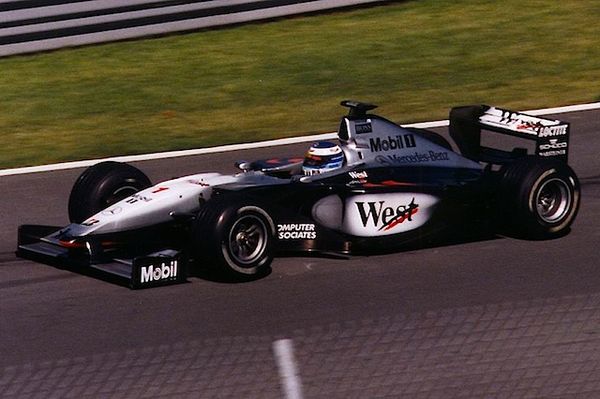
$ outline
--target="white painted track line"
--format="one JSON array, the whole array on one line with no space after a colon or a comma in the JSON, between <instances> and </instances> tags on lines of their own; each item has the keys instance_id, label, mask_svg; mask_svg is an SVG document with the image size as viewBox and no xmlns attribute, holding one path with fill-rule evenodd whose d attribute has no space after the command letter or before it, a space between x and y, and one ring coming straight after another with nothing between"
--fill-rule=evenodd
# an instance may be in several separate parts
<instances>
[{"instance_id":1,"label":"white painted track line","mask_svg":"<svg viewBox=\"0 0 600 399\"><path fill-rule=\"evenodd\" d=\"M108 160L122 162L131 162L199 155L218 153L293 144L297 143L333 139L337 136L335 132L316 135L280 139L249 143L226 145L222 146L187 150L155 153L128 156L124 156L78 161L36 166L0 170L0 177L5 176L32 173L53 171L76 168L87 167L102 161ZM593 110L600 109L600 102L592 103L559 107L524 111L523 112L534 116ZM448 125L448 120L435 121L404 125L408 127L427 128L443 127Z\"/></svg>"},{"instance_id":2,"label":"white painted track line","mask_svg":"<svg viewBox=\"0 0 600 399\"><path fill-rule=\"evenodd\" d=\"M273 347L283 390L286 399L302 399L303 396L301 383L293 352L293 347L292 340L288 339L282 339L273 342Z\"/></svg>"}]
</instances>

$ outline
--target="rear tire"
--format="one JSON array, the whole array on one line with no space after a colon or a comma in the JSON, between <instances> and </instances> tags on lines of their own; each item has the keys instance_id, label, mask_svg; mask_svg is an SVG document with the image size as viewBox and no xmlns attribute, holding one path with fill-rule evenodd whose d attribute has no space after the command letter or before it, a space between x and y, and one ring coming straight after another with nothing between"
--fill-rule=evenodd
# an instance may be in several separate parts
<instances>
[{"instance_id":1,"label":"rear tire","mask_svg":"<svg viewBox=\"0 0 600 399\"><path fill-rule=\"evenodd\" d=\"M199 213L193 229L191 239L192 251L198 267L206 267L229 280L241 281L254 279L262 276L267 273L273 258L274 226L272 219L265 210L258 206L246 204L236 201L222 201L213 199L204 205Z\"/></svg>"},{"instance_id":2,"label":"rear tire","mask_svg":"<svg viewBox=\"0 0 600 399\"><path fill-rule=\"evenodd\" d=\"M501 209L500 220L503 220L508 233L513 236L534 239L549 239L566 233L573 222L578 211L581 195L579 182L573 170L566 164L561 161L530 156L513 162L505 169L501 183L501 201L499 205Z\"/></svg>"},{"instance_id":3,"label":"rear tire","mask_svg":"<svg viewBox=\"0 0 600 399\"><path fill-rule=\"evenodd\" d=\"M105 161L89 167L81 174L75 183L70 194L68 206L69 219L73 223L81 223L91 216L113 204L127 197L152 185L148 177L138 169L128 164L111 161Z\"/></svg>"}]
</instances>

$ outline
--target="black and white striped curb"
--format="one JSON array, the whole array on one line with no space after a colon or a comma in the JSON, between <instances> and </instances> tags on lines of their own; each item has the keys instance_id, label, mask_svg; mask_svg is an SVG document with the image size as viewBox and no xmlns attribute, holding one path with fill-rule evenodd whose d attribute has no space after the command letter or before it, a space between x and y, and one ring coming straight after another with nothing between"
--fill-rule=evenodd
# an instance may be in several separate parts
<instances>
[{"instance_id":1,"label":"black and white striped curb","mask_svg":"<svg viewBox=\"0 0 600 399\"><path fill-rule=\"evenodd\" d=\"M118 0L70 1L61 0L0 0L0 56L14 55L55 49L150 36L249 22L378 2L382 0L209 0L170 0L166 1L148 0L131 0L125 3Z\"/></svg>"}]
</instances>

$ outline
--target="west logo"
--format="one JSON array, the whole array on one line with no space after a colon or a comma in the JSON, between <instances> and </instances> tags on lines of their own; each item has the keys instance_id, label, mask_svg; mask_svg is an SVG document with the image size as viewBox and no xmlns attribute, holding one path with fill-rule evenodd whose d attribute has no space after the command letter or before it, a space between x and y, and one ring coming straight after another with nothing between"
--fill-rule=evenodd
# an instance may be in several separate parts
<instances>
[{"instance_id":1,"label":"west logo","mask_svg":"<svg viewBox=\"0 0 600 399\"><path fill-rule=\"evenodd\" d=\"M387 151L400 149L407 148L412 148L416 147L415 139L413 134L407 134L405 135L398 135L394 137L388 136L387 139L382 139L379 137L370 139L370 150L373 152Z\"/></svg>"},{"instance_id":2,"label":"west logo","mask_svg":"<svg viewBox=\"0 0 600 399\"><path fill-rule=\"evenodd\" d=\"M348 173L351 178L356 179L367 179L368 177L368 173L365 171L353 171Z\"/></svg>"},{"instance_id":3,"label":"west logo","mask_svg":"<svg viewBox=\"0 0 600 399\"><path fill-rule=\"evenodd\" d=\"M415 200L414 197L409 204L396 206L395 207L386 205L385 201L371 202L355 202L363 225L365 228L370 223L381 231L387 231L406 221L412 221L412 216L416 214L418 210L418 204L415 204Z\"/></svg>"},{"instance_id":4,"label":"west logo","mask_svg":"<svg viewBox=\"0 0 600 399\"><path fill-rule=\"evenodd\" d=\"M141 283L145 283L164 280L171 279L176 279L178 271L178 262L179 261L175 260L168 263L162 263L156 266L152 265L141 267Z\"/></svg>"}]
</instances>

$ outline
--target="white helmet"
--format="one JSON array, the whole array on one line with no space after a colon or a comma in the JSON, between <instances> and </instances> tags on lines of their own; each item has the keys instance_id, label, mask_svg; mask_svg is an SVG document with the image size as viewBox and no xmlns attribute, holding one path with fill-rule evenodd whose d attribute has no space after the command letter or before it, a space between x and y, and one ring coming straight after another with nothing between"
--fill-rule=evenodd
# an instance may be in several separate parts
<instances>
[{"instance_id":1,"label":"white helmet","mask_svg":"<svg viewBox=\"0 0 600 399\"><path fill-rule=\"evenodd\" d=\"M312 144L305 156L302 168L304 175L313 175L335 170L342 167L344 162L344 155L341 148L332 142L322 141Z\"/></svg>"}]
</instances>

